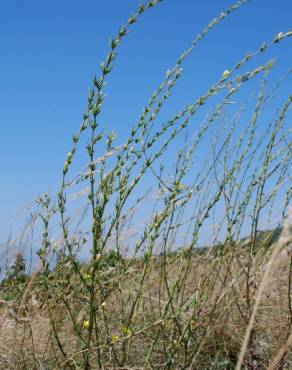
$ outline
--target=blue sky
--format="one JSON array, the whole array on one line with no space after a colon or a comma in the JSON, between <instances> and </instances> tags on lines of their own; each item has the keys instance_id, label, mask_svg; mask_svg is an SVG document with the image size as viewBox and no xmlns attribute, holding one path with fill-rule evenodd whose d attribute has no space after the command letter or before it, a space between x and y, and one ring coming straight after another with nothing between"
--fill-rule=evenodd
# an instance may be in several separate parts
<instances>
[{"instance_id":1,"label":"blue sky","mask_svg":"<svg viewBox=\"0 0 292 370\"><path fill-rule=\"evenodd\" d=\"M1 57L0 80L0 155L1 171L0 194L0 241L6 238L15 221L16 212L29 203L40 193L57 191L60 181L62 164L71 144L70 138L79 126L86 103L88 89L101 61L106 54L109 38L136 8L137 0L53 0L49 1L31 0L0 1L0 37ZM104 127L118 131L120 138L124 138L150 95L163 77L166 70L171 67L179 54L189 45L196 34L215 16L230 5L232 1L165 0L140 19L119 50L114 73L109 77L103 120ZM186 63L184 72L187 77L179 92L176 102L178 106L191 100L205 90L207 86L249 51L254 50L262 41L269 40L278 32L292 29L292 0L252 0L218 26L194 52ZM264 60L275 55L277 59L277 74L274 78L281 76L291 66L292 56L291 40L287 40L267 53ZM289 86L285 85L282 93L287 96L289 92Z\"/></svg>"}]
</instances>

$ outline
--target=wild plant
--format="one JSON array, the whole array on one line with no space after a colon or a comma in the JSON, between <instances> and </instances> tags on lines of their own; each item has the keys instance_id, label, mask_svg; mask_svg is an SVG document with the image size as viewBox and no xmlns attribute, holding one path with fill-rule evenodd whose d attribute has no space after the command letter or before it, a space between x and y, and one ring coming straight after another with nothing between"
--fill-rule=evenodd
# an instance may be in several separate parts
<instances>
[{"instance_id":1,"label":"wild plant","mask_svg":"<svg viewBox=\"0 0 292 370\"><path fill-rule=\"evenodd\" d=\"M105 99L105 85L117 56L117 51L132 27L145 12L158 5L163 0L150 0L140 5L109 43L109 52L101 64L99 77L94 77L80 129L72 136L72 144L63 167L60 190L55 197L46 195L37 199L37 209L31 221L40 232L33 242L38 244L39 264L34 273L27 277L19 302L17 317L27 316L30 324L20 330L16 320L13 342L28 349L2 362L5 366L26 368L123 369L238 369L283 368L292 363L289 354L292 324L290 228L285 226L285 241L281 235L281 226L287 218L291 191L289 169L291 161L291 133L286 124L292 100L289 95L272 117L266 118L265 112L282 83L290 78L290 72L271 89L268 85L268 77L274 66L273 59L254 66L257 57L292 36L292 31L280 32L272 39L246 55L237 63L222 72L206 92L165 120L163 112L183 74L183 65L194 49L222 21L247 2L240 0L211 21L179 57L148 101L125 141L119 142L118 132L106 132L100 117ZM45 334L38 349L34 340L39 317L25 308L33 294L37 294L38 314L44 319L38 329ZM72 175L74 161L83 143L83 137L87 139L85 148L88 160L86 167ZM258 84L256 97L246 95L242 105L236 102L242 90L246 91L251 81ZM279 261L282 271L272 279L276 256L285 256ZM260 231L272 225L275 220L279 233ZM87 257L86 264L80 257L85 253ZM79 207L73 209L76 198ZM278 290L273 286L283 282ZM9 288L2 283L2 291ZM32 340L27 344L26 335Z\"/></svg>"}]
</instances>

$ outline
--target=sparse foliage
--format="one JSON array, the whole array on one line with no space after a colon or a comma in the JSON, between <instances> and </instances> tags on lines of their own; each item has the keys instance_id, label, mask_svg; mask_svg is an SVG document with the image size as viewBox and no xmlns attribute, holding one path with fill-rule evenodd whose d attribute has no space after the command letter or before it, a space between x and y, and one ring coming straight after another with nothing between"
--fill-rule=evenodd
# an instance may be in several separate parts
<instances>
[{"instance_id":1,"label":"sparse foliage","mask_svg":"<svg viewBox=\"0 0 292 370\"><path fill-rule=\"evenodd\" d=\"M0 363L3 368L44 369L230 369L266 369L287 369L292 365L290 353L292 331L291 276L291 232L287 215L291 192L289 169L291 162L291 134L286 125L292 100L291 94L261 128L259 123L280 85L271 88L267 87L268 75L274 64L273 60L254 66L258 56L292 36L292 31L280 32L275 37L244 56L239 62L225 70L205 92L167 119L161 113L183 74L183 64L197 45L222 21L247 2L240 0L210 22L179 57L148 101L124 143L119 143L117 132L105 132L99 119L104 105L106 81L116 59L118 48L133 26L146 11L159 4L163 0L149 0L139 6L109 43L109 51L89 91L87 107L79 130L72 138L73 143L63 166L60 192L54 197L46 195L37 199L33 227L38 219L41 230L38 245L39 266L25 283L15 301L19 307L14 320L14 335L7 336L0 352ZM88 162L85 168L74 174L73 164L84 135L87 139L86 148ZM251 81L258 81L258 94L242 104L235 102L242 89L247 89ZM25 268L20 255L13 268L14 274L21 274ZM4 319L0 327L0 338L10 330ZM86 200L80 208L74 210L74 202L85 196ZM269 231L260 230L273 224L275 218L278 223ZM19 351L7 350L12 342ZM281 230L286 219L285 239ZM89 257L87 262L81 262L84 253ZM200 111L209 108L203 119ZM167 159L171 152L173 167ZM186 139L178 149L183 134ZM21 316L28 320L19 324Z\"/></svg>"}]
</instances>

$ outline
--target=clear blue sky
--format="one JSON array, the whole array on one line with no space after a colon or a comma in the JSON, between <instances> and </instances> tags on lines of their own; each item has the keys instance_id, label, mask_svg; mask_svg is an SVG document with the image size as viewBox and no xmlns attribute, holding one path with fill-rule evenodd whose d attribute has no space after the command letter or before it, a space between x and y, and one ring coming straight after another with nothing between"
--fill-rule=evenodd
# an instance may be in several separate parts
<instances>
[{"instance_id":1,"label":"clear blue sky","mask_svg":"<svg viewBox=\"0 0 292 370\"><path fill-rule=\"evenodd\" d=\"M71 145L71 136L79 126L86 103L88 88L101 60L105 56L109 38L136 8L137 0L11 0L7 1L1 0L0 5L0 45L1 49L0 88L0 155L1 171L0 194L0 241L5 239L14 222L14 217L19 209L32 201L37 194L49 191L55 192L58 188L63 161ZM179 53L186 48L197 33L215 16L233 2L226 0L165 0L142 18L120 48L114 71L109 80L103 125L111 129L117 129L122 139L131 127L148 98L162 78L167 68L172 66ZM185 66L186 82L178 97L178 103L188 102L200 93L226 69L231 66L247 52L256 48L262 41L269 40L278 32L288 30L292 25L292 0L252 0L220 24L194 52ZM291 66L292 56L291 39L267 52L265 59L275 54L278 59L278 77ZM289 93L286 85L284 92Z\"/></svg>"}]
</instances>

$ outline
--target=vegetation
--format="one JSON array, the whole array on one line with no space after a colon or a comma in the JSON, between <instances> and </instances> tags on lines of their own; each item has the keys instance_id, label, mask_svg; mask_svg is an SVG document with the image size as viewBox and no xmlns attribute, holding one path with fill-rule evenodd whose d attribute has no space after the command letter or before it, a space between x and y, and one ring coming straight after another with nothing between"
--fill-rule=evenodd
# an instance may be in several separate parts
<instances>
[{"instance_id":1,"label":"vegetation","mask_svg":"<svg viewBox=\"0 0 292 370\"><path fill-rule=\"evenodd\" d=\"M252 66L259 56L292 36L292 31L280 32L270 41L259 45L258 49L245 55L237 64L222 73L203 95L164 120L167 104L182 74L182 66L193 50L218 24L244 4L246 0L240 0L210 22L181 55L150 98L125 142L120 144L116 133L103 131L100 121L105 95L104 89L121 43L138 19L163 0L149 0L138 8L109 44L109 51L89 92L88 103L80 128L73 136L71 148L64 164L60 191L56 196L44 195L36 200L35 211L22 233L14 242L37 246L38 266L32 273L20 252L1 283L0 362L2 369L291 369L292 321L291 285L292 281L291 224L288 209L291 192L289 170L291 159L291 133L285 124L291 107L292 95L288 96L271 118L264 115L282 82L270 88L266 82L274 61ZM87 167L74 173L74 160L86 139ZM248 87L251 80L257 81L258 93L239 105L240 92ZM41 237L31 236L32 227ZM174 166L170 165L167 156L173 158ZM184 144L178 148L184 134ZM272 231L262 231L273 225ZM266 124L258 125L262 118Z\"/></svg>"}]
</instances>

